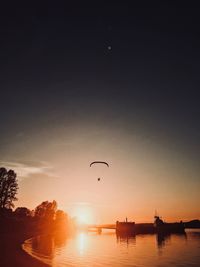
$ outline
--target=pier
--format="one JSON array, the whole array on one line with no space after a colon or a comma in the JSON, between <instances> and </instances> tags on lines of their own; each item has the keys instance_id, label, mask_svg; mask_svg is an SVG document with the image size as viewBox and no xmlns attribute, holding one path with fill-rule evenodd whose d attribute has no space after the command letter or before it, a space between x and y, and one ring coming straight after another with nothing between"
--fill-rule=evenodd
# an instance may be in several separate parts
<instances>
[{"instance_id":1,"label":"pier","mask_svg":"<svg viewBox=\"0 0 200 267\"><path fill-rule=\"evenodd\" d=\"M155 233L155 228L153 224L154 223L136 223L138 224L134 224L134 229L131 230L132 234L142 234ZM87 228L88 231L92 231L96 232L101 233L103 229L110 230L117 230L116 224L107 224L97 225L93 224L95 225L88 225ZM130 231L126 231L124 232L128 232Z\"/></svg>"},{"instance_id":2,"label":"pier","mask_svg":"<svg viewBox=\"0 0 200 267\"><path fill-rule=\"evenodd\" d=\"M103 229L110 230L116 230L116 224L105 224L99 225L93 224L95 225L88 225L87 228L88 231L94 231L100 233L101 233Z\"/></svg>"}]
</instances>

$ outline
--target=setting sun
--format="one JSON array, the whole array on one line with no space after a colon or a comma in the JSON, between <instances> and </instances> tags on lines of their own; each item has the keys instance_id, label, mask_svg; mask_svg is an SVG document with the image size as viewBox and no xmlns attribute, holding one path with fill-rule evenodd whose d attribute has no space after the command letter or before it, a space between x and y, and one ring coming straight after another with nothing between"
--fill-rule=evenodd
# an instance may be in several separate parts
<instances>
[{"instance_id":1,"label":"setting sun","mask_svg":"<svg viewBox=\"0 0 200 267\"><path fill-rule=\"evenodd\" d=\"M90 219L88 215L83 213L81 213L77 215L77 220L78 224L87 224L91 223Z\"/></svg>"},{"instance_id":2,"label":"setting sun","mask_svg":"<svg viewBox=\"0 0 200 267\"><path fill-rule=\"evenodd\" d=\"M90 205L89 203L77 203L73 205L72 212L73 216L76 218L77 224L81 225L84 224L91 224L95 223L95 214L94 210Z\"/></svg>"}]
</instances>

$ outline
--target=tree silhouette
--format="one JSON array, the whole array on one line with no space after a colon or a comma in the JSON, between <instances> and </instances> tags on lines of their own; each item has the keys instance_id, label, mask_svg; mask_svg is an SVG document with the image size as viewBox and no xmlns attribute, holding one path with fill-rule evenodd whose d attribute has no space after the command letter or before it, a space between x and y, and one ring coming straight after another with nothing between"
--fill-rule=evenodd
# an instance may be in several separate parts
<instances>
[{"instance_id":1,"label":"tree silhouette","mask_svg":"<svg viewBox=\"0 0 200 267\"><path fill-rule=\"evenodd\" d=\"M55 218L55 216L57 208L57 204L55 200L51 201L53 202L45 201L43 202L35 208L35 217L42 219L49 220L54 220Z\"/></svg>"},{"instance_id":2,"label":"tree silhouette","mask_svg":"<svg viewBox=\"0 0 200 267\"><path fill-rule=\"evenodd\" d=\"M7 171L6 168L0 168L0 207L1 209L6 208L10 208L14 207L13 201L15 201L17 200L16 196L18 188L18 185L16 177L17 177L16 173L12 170Z\"/></svg>"},{"instance_id":3,"label":"tree silhouette","mask_svg":"<svg viewBox=\"0 0 200 267\"><path fill-rule=\"evenodd\" d=\"M17 210L14 211L14 215L18 218L24 218L31 217L32 213L31 210L27 209L29 208L23 207L19 207L15 209Z\"/></svg>"},{"instance_id":4,"label":"tree silhouette","mask_svg":"<svg viewBox=\"0 0 200 267\"><path fill-rule=\"evenodd\" d=\"M57 230L64 233L65 232L67 231L68 223L68 216L65 212L61 210L57 210L56 212L55 221L55 225Z\"/></svg>"},{"instance_id":5,"label":"tree silhouette","mask_svg":"<svg viewBox=\"0 0 200 267\"><path fill-rule=\"evenodd\" d=\"M44 231L48 231L46 232L53 230L55 219L56 212L57 208L57 204L55 200L51 201L53 202L45 201L43 202L35 208L35 217L38 223L39 230Z\"/></svg>"}]
</instances>

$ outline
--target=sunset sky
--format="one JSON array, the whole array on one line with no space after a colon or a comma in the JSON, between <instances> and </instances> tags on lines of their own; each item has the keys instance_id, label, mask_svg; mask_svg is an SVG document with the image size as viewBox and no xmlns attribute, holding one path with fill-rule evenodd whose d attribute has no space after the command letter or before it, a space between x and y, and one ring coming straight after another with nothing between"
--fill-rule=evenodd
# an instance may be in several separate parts
<instances>
[{"instance_id":1,"label":"sunset sky","mask_svg":"<svg viewBox=\"0 0 200 267\"><path fill-rule=\"evenodd\" d=\"M25 206L32 209L45 200L57 200L59 207L73 216L83 216L83 221L99 223L109 223L128 218L137 222L152 222L155 210L167 221L179 220L200 219L200 163L200 107L199 103L200 43L199 33L200 25L198 10L185 6L171 6L160 3L160 6L138 6L132 7L127 4L108 4L102 0L100 6L55 6L50 4L46 6L14 6L1 9L0 24L1 29L0 56L0 90L1 94L0 115L1 126L0 137L0 165L14 170L18 173L19 187L17 206ZM107 161L111 167L97 165L90 168L89 164L96 160ZM102 177L98 183L97 177Z\"/></svg>"}]
</instances>

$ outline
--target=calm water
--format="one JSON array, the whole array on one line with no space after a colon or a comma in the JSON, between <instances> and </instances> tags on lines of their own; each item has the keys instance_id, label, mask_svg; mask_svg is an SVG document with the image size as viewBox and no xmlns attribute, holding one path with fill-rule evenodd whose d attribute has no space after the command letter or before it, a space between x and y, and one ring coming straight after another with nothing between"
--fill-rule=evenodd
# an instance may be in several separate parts
<instances>
[{"instance_id":1,"label":"calm water","mask_svg":"<svg viewBox=\"0 0 200 267\"><path fill-rule=\"evenodd\" d=\"M162 237L155 235L138 235L135 237L131 237L117 238L114 232L104 232L100 235L93 233L78 233L69 239L62 236L51 237L47 236L39 237L28 240L24 243L23 247L27 252L54 267L75 266L82 266L86 267L95 266L114 266L126 267L130 266L141 267L166 267L170 266L187 267L200 267L200 230L187 230L185 235L173 235Z\"/></svg>"}]
</instances>

